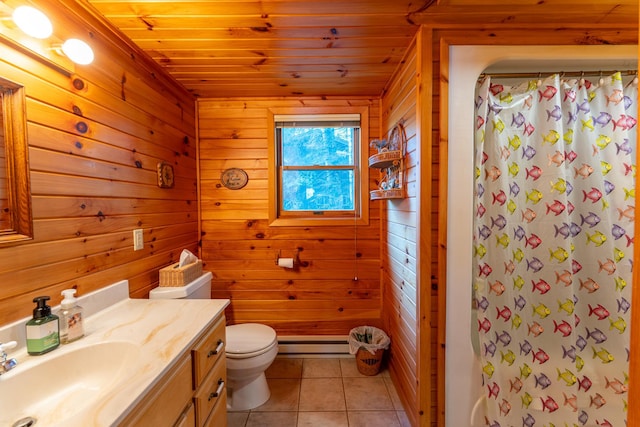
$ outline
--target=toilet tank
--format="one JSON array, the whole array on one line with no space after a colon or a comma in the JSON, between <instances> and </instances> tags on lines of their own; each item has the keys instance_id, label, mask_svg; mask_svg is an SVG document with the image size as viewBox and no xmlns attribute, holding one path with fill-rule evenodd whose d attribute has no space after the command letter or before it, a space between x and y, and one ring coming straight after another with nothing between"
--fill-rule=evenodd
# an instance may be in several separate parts
<instances>
[{"instance_id":1,"label":"toilet tank","mask_svg":"<svg viewBox=\"0 0 640 427\"><path fill-rule=\"evenodd\" d=\"M150 299L211 299L211 288L212 272L204 272L201 276L184 286L176 287L158 287L151 290L149 296Z\"/></svg>"}]
</instances>

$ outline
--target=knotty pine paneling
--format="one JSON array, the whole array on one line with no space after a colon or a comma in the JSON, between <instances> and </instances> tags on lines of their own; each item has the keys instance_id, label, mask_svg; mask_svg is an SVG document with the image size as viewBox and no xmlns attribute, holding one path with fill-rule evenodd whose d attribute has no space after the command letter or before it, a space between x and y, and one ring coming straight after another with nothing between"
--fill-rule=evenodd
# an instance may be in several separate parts
<instances>
[{"instance_id":1,"label":"knotty pine paneling","mask_svg":"<svg viewBox=\"0 0 640 427\"><path fill-rule=\"evenodd\" d=\"M7 191L8 187L7 180L5 153L4 144L4 124L2 114L0 114L0 206L7 206L8 200L8 195ZM0 230L5 229L11 229L11 220L8 210L0 209ZM0 93L0 105L2 105L2 93Z\"/></svg>"},{"instance_id":2,"label":"knotty pine paneling","mask_svg":"<svg viewBox=\"0 0 640 427\"><path fill-rule=\"evenodd\" d=\"M534 0L522 0L515 2L504 0L438 0L437 4L412 17L414 22L433 28L493 28L511 26L523 28L523 34L527 34L523 27L529 27L529 31L543 27L557 33L576 24L589 28L598 26L623 27L634 30L637 26L638 4L635 0L603 0L586 3L582 0L555 0L551 2Z\"/></svg>"},{"instance_id":3,"label":"knotty pine paneling","mask_svg":"<svg viewBox=\"0 0 640 427\"><path fill-rule=\"evenodd\" d=\"M404 53L421 25L470 28L477 24L494 27L511 27L521 31L523 25L558 29L558 38L564 38L563 30L581 22L592 28L600 25L637 27L638 0L556 0L552 1L524 0L516 2L505 0L432 0L419 2L374 0L236 1L221 0L213 2L195 1L170 2L153 0L138 1L90 0L90 4L145 50L189 90L203 98L221 97L332 96L378 96L404 57Z\"/></svg>"},{"instance_id":4,"label":"knotty pine paneling","mask_svg":"<svg viewBox=\"0 0 640 427\"><path fill-rule=\"evenodd\" d=\"M219 97L251 98L256 97L338 96L345 98L353 96L378 96L399 62L418 27L411 20L411 15L423 7L408 1L391 2L382 0L350 1L328 0L239 2L235 1L197 2L133 1L89 0L91 4L137 44L145 50L193 93L204 99Z\"/></svg>"},{"instance_id":5,"label":"knotty pine paneling","mask_svg":"<svg viewBox=\"0 0 640 427\"><path fill-rule=\"evenodd\" d=\"M295 107L368 106L370 113L369 138L379 138L379 101L366 98L346 99L294 98L250 98L246 99L199 99L198 106L200 150L202 241L203 261L213 273L213 297L232 299L226 314L231 324L253 321L271 325L281 335L347 334L355 326L368 325L381 326L382 294L380 284L380 216L377 202L370 203L368 226L349 226L269 227L268 144L267 113L269 108ZM220 182L220 172L229 167L244 168L250 177L247 186L235 191L223 187ZM293 257L299 250L300 268L288 270L277 267L276 256ZM363 141L363 146L368 149L368 141Z\"/></svg>"},{"instance_id":6,"label":"knotty pine paneling","mask_svg":"<svg viewBox=\"0 0 640 427\"><path fill-rule=\"evenodd\" d=\"M195 99L182 88L165 77L159 67L129 54L131 50L106 28L79 8L69 11L63 4L53 1L43 1L42 6L56 12L47 12L57 28L62 24L65 31L84 33L89 25L97 36L90 41L96 57L93 64L75 68L68 74L51 67L47 63L9 45L0 43L0 76L25 86L27 130L34 228L34 240L19 244L0 244L0 325L30 315L33 307L32 299L39 295L50 295L52 306L60 303L60 290L76 287L80 296L123 279L129 279L131 296L144 297L157 282L159 269L177 259L183 247L197 252L198 235L195 118ZM156 164L165 160L174 166L176 181L174 189L158 188ZM132 231L135 227L144 229L145 248L140 251L133 251ZM147 66L154 68L158 78L151 78L146 74Z\"/></svg>"},{"instance_id":7,"label":"knotty pine paneling","mask_svg":"<svg viewBox=\"0 0 640 427\"><path fill-rule=\"evenodd\" d=\"M405 158L407 199L382 201L381 229L382 260L383 270L383 319L385 327L391 339L389 366L392 378L412 425L418 425L420 396L418 384L418 317L417 301L419 284L417 280L417 217L419 202L416 192L416 173L419 142L417 138L418 66L417 45L415 39L406 54L402 66L397 71L382 98L382 129L386 135L399 122L405 126L407 141L407 154Z\"/></svg>"}]
</instances>

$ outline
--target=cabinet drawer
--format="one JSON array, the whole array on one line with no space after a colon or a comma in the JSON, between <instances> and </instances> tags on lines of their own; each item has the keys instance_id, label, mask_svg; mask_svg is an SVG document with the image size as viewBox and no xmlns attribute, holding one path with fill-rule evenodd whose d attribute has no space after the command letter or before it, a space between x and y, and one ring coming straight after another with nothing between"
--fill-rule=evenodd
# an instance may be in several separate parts
<instances>
[{"instance_id":1,"label":"cabinet drawer","mask_svg":"<svg viewBox=\"0 0 640 427\"><path fill-rule=\"evenodd\" d=\"M202 426L212 410L217 403L224 403L224 409L226 413L226 362L224 357L221 357L211 371L195 394L196 417L198 421L197 425Z\"/></svg>"},{"instance_id":2,"label":"cabinet drawer","mask_svg":"<svg viewBox=\"0 0 640 427\"><path fill-rule=\"evenodd\" d=\"M225 392L220 400L219 400L208 418L205 423L202 427L227 427L226 394Z\"/></svg>"},{"instance_id":3,"label":"cabinet drawer","mask_svg":"<svg viewBox=\"0 0 640 427\"><path fill-rule=\"evenodd\" d=\"M191 358L188 353L165 378L159 385L150 392L145 400L136 408L132 411L130 415L120 426L138 426L142 427L153 426L161 426L174 425L177 415L182 413L187 406L191 398L192 393L191 386Z\"/></svg>"},{"instance_id":4,"label":"cabinet drawer","mask_svg":"<svg viewBox=\"0 0 640 427\"><path fill-rule=\"evenodd\" d=\"M195 418L195 406L191 403L188 407L186 411L181 415L175 426L176 427L196 427Z\"/></svg>"},{"instance_id":5,"label":"cabinet drawer","mask_svg":"<svg viewBox=\"0 0 640 427\"><path fill-rule=\"evenodd\" d=\"M196 345L193 350L194 380L194 389L198 389L209 372L219 359L224 359L225 341L225 328L226 324L224 315L223 314L210 330Z\"/></svg>"}]
</instances>

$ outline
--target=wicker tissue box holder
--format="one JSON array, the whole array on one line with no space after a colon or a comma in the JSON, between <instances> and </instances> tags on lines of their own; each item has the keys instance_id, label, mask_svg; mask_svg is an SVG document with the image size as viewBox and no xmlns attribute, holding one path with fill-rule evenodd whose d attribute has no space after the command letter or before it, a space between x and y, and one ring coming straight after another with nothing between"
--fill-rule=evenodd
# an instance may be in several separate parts
<instances>
[{"instance_id":1,"label":"wicker tissue box holder","mask_svg":"<svg viewBox=\"0 0 640 427\"><path fill-rule=\"evenodd\" d=\"M184 286L202 275L202 261L200 260L179 268L179 262L168 266L159 270L159 286L164 287L177 287Z\"/></svg>"}]
</instances>

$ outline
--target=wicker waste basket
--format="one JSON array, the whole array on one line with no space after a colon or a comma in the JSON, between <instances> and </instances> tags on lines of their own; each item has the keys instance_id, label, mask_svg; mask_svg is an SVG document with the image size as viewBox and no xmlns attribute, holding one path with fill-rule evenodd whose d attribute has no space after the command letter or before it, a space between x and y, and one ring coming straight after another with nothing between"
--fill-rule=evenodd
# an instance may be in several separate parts
<instances>
[{"instance_id":1,"label":"wicker waste basket","mask_svg":"<svg viewBox=\"0 0 640 427\"><path fill-rule=\"evenodd\" d=\"M390 340L384 331L374 327L368 326L361 326L351 330L349 336L349 349L351 354L355 354L357 367L359 372L364 375L371 376L375 375L379 372L385 349L389 348Z\"/></svg>"},{"instance_id":2,"label":"wicker waste basket","mask_svg":"<svg viewBox=\"0 0 640 427\"><path fill-rule=\"evenodd\" d=\"M377 349L373 355L367 350L363 348L359 348L356 354L356 363L358 370L361 374L371 376L375 375L379 372L382 360L384 353L384 349Z\"/></svg>"}]
</instances>

